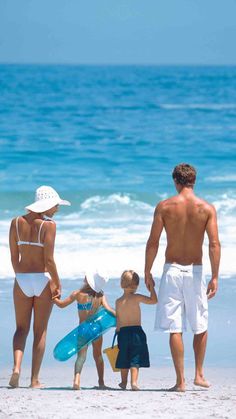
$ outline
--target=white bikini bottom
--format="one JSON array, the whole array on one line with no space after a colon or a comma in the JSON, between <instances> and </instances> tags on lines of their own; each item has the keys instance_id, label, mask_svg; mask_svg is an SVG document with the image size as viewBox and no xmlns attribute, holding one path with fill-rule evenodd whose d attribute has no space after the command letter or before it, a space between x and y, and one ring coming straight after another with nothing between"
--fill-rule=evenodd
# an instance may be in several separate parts
<instances>
[{"instance_id":1,"label":"white bikini bottom","mask_svg":"<svg viewBox=\"0 0 236 419\"><path fill-rule=\"evenodd\" d=\"M29 297L38 296L36 297L40 296L44 289L47 285L50 279L49 274L43 272L41 273L16 273L16 280L19 286L24 294Z\"/></svg>"}]
</instances>

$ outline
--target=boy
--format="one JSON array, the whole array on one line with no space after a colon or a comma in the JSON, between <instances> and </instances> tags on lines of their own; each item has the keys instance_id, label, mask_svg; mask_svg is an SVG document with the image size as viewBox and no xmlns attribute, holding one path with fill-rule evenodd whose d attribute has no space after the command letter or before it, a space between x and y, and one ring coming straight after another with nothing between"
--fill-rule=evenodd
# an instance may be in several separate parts
<instances>
[{"instance_id":1,"label":"boy","mask_svg":"<svg viewBox=\"0 0 236 419\"><path fill-rule=\"evenodd\" d=\"M121 278L121 287L124 291L124 294L120 298L116 300L117 329L118 337L118 345L119 351L115 367L121 369L121 377L122 381L119 385L122 389L126 389L129 369L131 373L131 386L132 390L139 390L137 383L139 368L142 367L148 367L150 366L148 349L146 340L146 336L141 326L141 316L140 303L149 304L157 304L157 296L154 287L154 280L150 281L150 297L135 293L139 284L139 277L137 273L131 270L123 271Z\"/></svg>"}]
</instances>

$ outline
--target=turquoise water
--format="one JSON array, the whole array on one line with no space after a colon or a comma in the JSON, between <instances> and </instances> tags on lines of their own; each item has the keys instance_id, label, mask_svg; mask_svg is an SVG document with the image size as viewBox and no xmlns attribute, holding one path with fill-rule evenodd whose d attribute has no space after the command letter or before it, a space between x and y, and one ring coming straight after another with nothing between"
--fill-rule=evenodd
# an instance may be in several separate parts
<instances>
[{"instance_id":1,"label":"turquoise water","mask_svg":"<svg viewBox=\"0 0 236 419\"><path fill-rule=\"evenodd\" d=\"M208 67L74 66L0 65L0 242L6 263L0 267L0 277L9 276L11 271L8 252L8 231L10 218L24 211L24 206L33 201L35 188L43 184L51 185L72 202L71 208L62 208L57 216L58 224L57 252L61 275L65 278L76 278L91 261L104 263L112 275L117 277L129 261L138 271L143 270L143 250L148 234L155 204L162 198L175 193L171 177L172 168L180 162L187 161L196 166L198 173L196 192L216 205L219 216L221 238L224 249L222 273L235 273L235 268L232 264L236 233L236 67Z\"/></svg>"},{"instance_id":2,"label":"turquoise water","mask_svg":"<svg viewBox=\"0 0 236 419\"><path fill-rule=\"evenodd\" d=\"M39 66L4 66L0 65L1 115L0 129L1 153L1 192L25 192L30 194L37 185L47 182L69 194L76 193L76 202L94 194L133 193L138 197L146 196L145 202L154 203L158 194L171 193L170 174L174 165L181 161L191 161L199 170L198 184L202 194L214 196L216 189L220 195L235 186L236 67L133 67ZM214 183L215 176L222 178Z\"/></svg>"},{"instance_id":3,"label":"turquoise water","mask_svg":"<svg viewBox=\"0 0 236 419\"><path fill-rule=\"evenodd\" d=\"M86 267L92 264L107 271L110 277L117 278L125 268L134 268L142 276L144 261L144 249L149 232L155 205L159 200L175 193L171 177L172 168L183 160L196 166L198 173L196 192L216 206L218 213L220 235L222 246L221 280L223 285L216 300L211 303L213 315L211 324L213 360L222 360L220 336L225 336L224 342L229 350L229 359L235 358L235 339L229 334L235 321L234 303L232 297L235 279L236 207L236 67L202 67L80 66L0 65L0 240L1 252L0 277L7 280L0 287L0 296L4 291L9 296L5 306L10 308L10 292L13 274L10 262L8 243L9 224L12 217L24 211L24 206L33 202L35 188L45 183L56 188L63 198L71 200L73 206L61 209L57 216L57 238L55 255L60 275L64 282L81 278ZM153 269L157 281L160 276L164 258L165 238L163 234L159 255ZM204 245L204 264L209 275L207 240ZM144 308L144 321L149 325L149 312ZM69 316L60 312L60 316L69 322ZM50 350L54 339L49 339Z\"/></svg>"}]
</instances>

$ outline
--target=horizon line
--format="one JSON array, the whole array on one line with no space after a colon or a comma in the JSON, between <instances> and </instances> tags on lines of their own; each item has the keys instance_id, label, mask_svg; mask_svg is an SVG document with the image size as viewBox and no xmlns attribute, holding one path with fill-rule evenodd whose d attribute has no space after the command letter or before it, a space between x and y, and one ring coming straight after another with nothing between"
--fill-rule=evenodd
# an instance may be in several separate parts
<instances>
[{"instance_id":1,"label":"horizon line","mask_svg":"<svg viewBox=\"0 0 236 419\"><path fill-rule=\"evenodd\" d=\"M0 61L0 65L25 65L31 66L35 65L50 66L89 66L93 67L98 66L108 66L112 67L117 66L141 66L146 67L150 66L157 67L195 67L193 66L200 67L236 67L236 63L203 63L199 62L193 63L151 63L153 62L147 63L141 63L137 62L131 63L111 63L107 62L101 63L83 62L48 62L44 61L42 62L32 61L34 62L27 61L23 62L19 61Z\"/></svg>"}]
</instances>

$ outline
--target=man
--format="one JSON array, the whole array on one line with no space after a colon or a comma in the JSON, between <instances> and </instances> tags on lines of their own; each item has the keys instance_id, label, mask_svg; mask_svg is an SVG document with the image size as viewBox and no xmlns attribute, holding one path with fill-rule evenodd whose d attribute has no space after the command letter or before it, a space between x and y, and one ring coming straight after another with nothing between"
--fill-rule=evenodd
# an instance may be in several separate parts
<instances>
[{"instance_id":1,"label":"man","mask_svg":"<svg viewBox=\"0 0 236 419\"><path fill-rule=\"evenodd\" d=\"M185 391L184 366L184 349L182 337L182 333L185 328L185 323L187 318L194 334L193 344L195 359L195 375L194 384L208 388L209 384L203 375L203 364L207 341L208 313L208 304L207 299L214 297L217 291L220 256L220 244L218 236L217 219L216 212L213 206L195 195L193 189L196 178L196 170L188 164L182 163L175 167L172 175L178 195L170 198L159 203L155 209L154 218L149 238L146 247L145 274L145 282L148 289L151 279L151 269L158 251L160 237L164 227L167 237L167 245L165 255L165 263L159 291L159 303L157 307L156 322L155 328L170 333L170 347L176 373L176 385L169 390L176 391ZM207 287L202 271L202 247L205 231L209 240L209 255L211 266L211 279Z\"/></svg>"}]
</instances>

